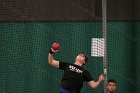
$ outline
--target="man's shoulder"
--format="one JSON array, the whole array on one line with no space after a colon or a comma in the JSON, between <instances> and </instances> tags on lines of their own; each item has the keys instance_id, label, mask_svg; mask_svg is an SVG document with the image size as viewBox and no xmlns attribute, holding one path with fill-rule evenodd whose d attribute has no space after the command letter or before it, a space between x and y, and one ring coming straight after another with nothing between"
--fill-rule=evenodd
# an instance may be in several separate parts
<instances>
[{"instance_id":1,"label":"man's shoulder","mask_svg":"<svg viewBox=\"0 0 140 93\"><path fill-rule=\"evenodd\" d=\"M59 64L63 64L70 65L72 64L68 62L59 61Z\"/></svg>"},{"instance_id":2,"label":"man's shoulder","mask_svg":"<svg viewBox=\"0 0 140 93\"><path fill-rule=\"evenodd\" d=\"M72 65L70 63L66 62L59 61L59 68L61 69L62 68L66 68L70 65Z\"/></svg>"},{"instance_id":3,"label":"man's shoulder","mask_svg":"<svg viewBox=\"0 0 140 93\"><path fill-rule=\"evenodd\" d=\"M85 68L83 68L84 71L88 73L90 72Z\"/></svg>"}]
</instances>

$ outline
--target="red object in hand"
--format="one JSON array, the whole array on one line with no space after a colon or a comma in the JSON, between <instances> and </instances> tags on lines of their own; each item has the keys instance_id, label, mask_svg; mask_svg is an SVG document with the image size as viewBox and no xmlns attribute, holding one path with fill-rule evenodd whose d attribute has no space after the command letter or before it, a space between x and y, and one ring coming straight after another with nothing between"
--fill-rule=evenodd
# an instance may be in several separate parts
<instances>
[{"instance_id":1,"label":"red object in hand","mask_svg":"<svg viewBox=\"0 0 140 93\"><path fill-rule=\"evenodd\" d=\"M52 48L54 50L59 50L60 48L60 47L59 43L55 43L57 42L53 43Z\"/></svg>"}]
</instances>

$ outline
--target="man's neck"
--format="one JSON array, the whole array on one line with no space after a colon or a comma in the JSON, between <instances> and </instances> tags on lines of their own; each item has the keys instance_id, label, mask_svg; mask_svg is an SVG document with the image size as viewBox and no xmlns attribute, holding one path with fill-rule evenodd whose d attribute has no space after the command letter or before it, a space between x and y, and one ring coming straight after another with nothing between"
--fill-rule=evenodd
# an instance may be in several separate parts
<instances>
[{"instance_id":1,"label":"man's neck","mask_svg":"<svg viewBox=\"0 0 140 93\"><path fill-rule=\"evenodd\" d=\"M75 62L74 64L82 67L82 64L78 63L80 62Z\"/></svg>"},{"instance_id":2,"label":"man's neck","mask_svg":"<svg viewBox=\"0 0 140 93\"><path fill-rule=\"evenodd\" d=\"M116 93L114 92L109 92L108 90L108 93Z\"/></svg>"}]
</instances>

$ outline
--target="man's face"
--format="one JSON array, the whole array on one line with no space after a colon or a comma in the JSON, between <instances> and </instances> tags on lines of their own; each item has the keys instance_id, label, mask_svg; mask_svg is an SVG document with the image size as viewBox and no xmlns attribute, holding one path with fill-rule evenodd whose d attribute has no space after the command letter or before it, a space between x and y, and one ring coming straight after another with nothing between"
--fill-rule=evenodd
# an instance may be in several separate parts
<instances>
[{"instance_id":1,"label":"man's face","mask_svg":"<svg viewBox=\"0 0 140 93\"><path fill-rule=\"evenodd\" d=\"M108 92L112 93L115 92L116 88L116 84L113 82L109 82L107 86Z\"/></svg>"},{"instance_id":2,"label":"man's face","mask_svg":"<svg viewBox=\"0 0 140 93\"><path fill-rule=\"evenodd\" d=\"M82 63L85 63L85 55L83 54L78 54L78 57L77 55L76 60Z\"/></svg>"}]
</instances>

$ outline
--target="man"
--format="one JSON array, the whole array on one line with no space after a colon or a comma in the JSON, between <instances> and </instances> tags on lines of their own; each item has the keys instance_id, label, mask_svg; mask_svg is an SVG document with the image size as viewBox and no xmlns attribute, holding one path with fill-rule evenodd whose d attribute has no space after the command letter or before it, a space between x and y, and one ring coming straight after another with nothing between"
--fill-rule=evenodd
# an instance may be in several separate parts
<instances>
[{"instance_id":1,"label":"man","mask_svg":"<svg viewBox=\"0 0 140 93\"><path fill-rule=\"evenodd\" d=\"M115 93L117 86L117 84L115 80L113 79L109 79L111 80L108 80L107 88L107 92L105 93Z\"/></svg>"},{"instance_id":2,"label":"man","mask_svg":"<svg viewBox=\"0 0 140 93\"><path fill-rule=\"evenodd\" d=\"M115 93L117 85L116 81L114 79L110 79L109 81L108 79L108 83L107 87L108 93Z\"/></svg>"},{"instance_id":3,"label":"man","mask_svg":"<svg viewBox=\"0 0 140 93\"><path fill-rule=\"evenodd\" d=\"M86 64L88 59L86 55L82 53L79 53L76 58L74 64L72 64L68 63L55 60L53 55L55 51L56 52L58 51L54 50L53 49L52 47L49 52L48 59L49 64L57 68L64 70L64 75L61 81L60 93L80 93L80 91L83 86L83 82L86 81L92 89L93 88L97 88L104 79L103 75L100 75L98 80L96 83L93 79L92 81L92 78L88 71L83 68L83 64L84 65Z\"/></svg>"}]
</instances>

